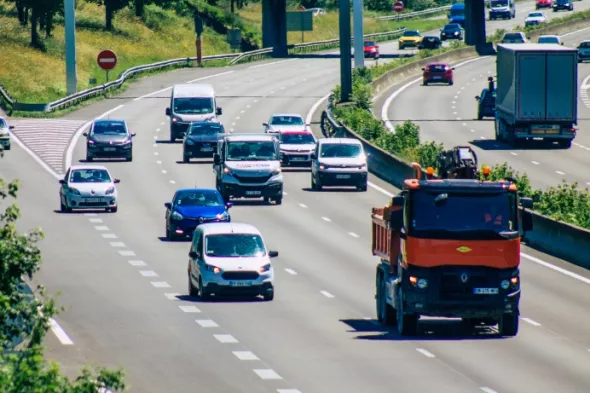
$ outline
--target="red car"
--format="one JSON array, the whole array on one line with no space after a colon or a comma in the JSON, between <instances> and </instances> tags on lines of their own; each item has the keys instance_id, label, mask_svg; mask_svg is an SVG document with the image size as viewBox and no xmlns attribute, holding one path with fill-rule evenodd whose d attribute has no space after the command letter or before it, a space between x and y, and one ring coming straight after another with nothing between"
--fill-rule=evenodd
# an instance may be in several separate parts
<instances>
[{"instance_id":1,"label":"red car","mask_svg":"<svg viewBox=\"0 0 590 393\"><path fill-rule=\"evenodd\" d=\"M374 58L375 59L379 58L379 47L376 42L372 41L364 41L364 57Z\"/></svg>"},{"instance_id":2,"label":"red car","mask_svg":"<svg viewBox=\"0 0 590 393\"><path fill-rule=\"evenodd\" d=\"M536 9L545 8L551 8L552 6L552 0L536 0Z\"/></svg>"},{"instance_id":3,"label":"red car","mask_svg":"<svg viewBox=\"0 0 590 393\"><path fill-rule=\"evenodd\" d=\"M445 83L449 85L453 85L453 72L454 68L445 63L430 63L424 68L422 68L423 72L423 85L427 85L430 83Z\"/></svg>"}]
</instances>

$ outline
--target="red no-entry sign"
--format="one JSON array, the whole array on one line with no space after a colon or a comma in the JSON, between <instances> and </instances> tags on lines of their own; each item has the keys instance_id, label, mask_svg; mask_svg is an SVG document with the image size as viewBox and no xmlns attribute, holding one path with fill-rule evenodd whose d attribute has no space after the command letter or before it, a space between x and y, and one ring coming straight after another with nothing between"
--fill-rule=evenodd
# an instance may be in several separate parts
<instances>
[{"instance_id":1,"label":"red no-entry sign","mask_svg":"<svg viewBox=\"0 0 590 393\"><path fill-rule=\"evenodd\" d=\"M104 70L108 71L114 69L117 63L117 57L115 53L113 51L109 50L103 50L98 54L97 61L98 66Z\"/></svg>"},{"instance_id":2,"label":"red no-entry sign","mask_svg":"<svg viewBox=\"0 0 590 393\"><path fill-rule=\"evenodd\" d=\"M393 10L398 13L403 11L404 9L404 3L401 1L396 1L393 6Z\"/></svg>"}]
</instances>

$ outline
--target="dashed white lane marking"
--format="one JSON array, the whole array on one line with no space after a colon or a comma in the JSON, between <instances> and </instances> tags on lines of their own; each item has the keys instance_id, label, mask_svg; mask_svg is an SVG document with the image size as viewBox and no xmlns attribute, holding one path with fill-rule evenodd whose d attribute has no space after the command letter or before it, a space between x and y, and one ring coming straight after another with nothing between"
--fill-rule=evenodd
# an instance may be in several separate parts
<instances>
[{"instance_id":1,"label":"dashed white lane marking","mask_svg":"<svg viewBox=\"0 0 590 393\"><path fill-rule=\"evenodd\" d=\"M428 350L421 348L417 348L416 350L420 353L429 358L435 358L435 355L428 351Z\"/></svg>"},{"instance_id":2,"label":"dashed white lane marking","mask_svg":"<svg viewBox=\"0 0 590 393\"><path fill-rule=\"evenodd\" d=\"M303 208L307 208L307 206L305 204L299 203L299 206Z\"/></svg>"},{"instance_id":3,"label":"dashed white lane marking","mask_svg":"<svg viewBox=\"0 0 590 393\"><path fill-rule=\"evenodd\" d=\"M213 336L216 339L220 342L223 343L238 343L238 340L233 337L232 335L224 334L217 334Z\"/></svg>"},{"instance_id":4,"label":"dashed white lane marking","mask_svg":"<svg viewBox=\"0 0 590 393\"><path fill-rule=\"evenodd\" d=\"M302 393L299 390L295 389L277 389L277 393Z\"/></svg>"},{"instance_id":5,"label":"dashed white lane marking","mask_svg":"<svg viewBox=\"0 0 590 393\"><path fill-rule=\"evenodd\" d=\"M115 239L118 237L113 233L103 233L102 236L103 238L108 239Z\"/></svg>"},{"instance_id":6,"label":"dashed white lane marking","mask_svg":"<svg viewBox=\"0 0 590 393\"><path fill-rule=\"evenodd\" d=\"M153 139L156 140L158 139L158 136L153 136Z\"/></svg>"},{"instance_id":7,"label":"dashed white lane marking","mask_svg":"<svg viewBox=\"0 0 590 393\"><path fill-rule=\"evenodd\" d=\"M242 114L245 113L245 110L243 110L239 112Z\"/></svg>"},{"instance_id":8,"label":"dashed white lane marking","mask_svg":"<svg viewBox=\"0 0 590 393\"><path fill-rule=\"evenodd\" d=\"M470 132L474 133L476 131L474 129L470 129Z\"/></svg>"},{"instance_id":9,"label":"dashed white lane marking","mask_svg":"<svg viewBox=\"0 0 590 393\"><path fill-rule=\"evenodd\" d=\"M208 319L206 320L195 320L195 322L204 328L212 328L219 327L219 325L215 322L212 320Z\"/></svg>"},{"instance_id":10,"label":"dashed white lane marking","mask_svg":"<svg viewBox=\"0 0 590 393\"><path fill-rule=\"evenodd\" d=\"M162 122L161 125L165 125L165 122Z\"/></svg>"},{"instance_id":11,"label":"dashed white lane marking","mask_svg":"<svg viewBox=\"0 0 590 393\"><path fill-rule=\"evenodd\" d=\"M457 115L457 112L453 112L453 115Z\"/></svg>"},{"instance_id":12,"label":"dashed white lane marking","mask_svg":"<svg viewBox=\"0 0 590 393\"><path fill-rule=\"evenodd\" d=\"M483 140L487 139L483 136L480 136L481 141L482 140Z\"/></svg>"},{"instance_id":13,"label":"dashed white lane marking","mask_svg":"<svg viewBox=\"0 0 590 393\"><path fill-rule=\"evenodd\" d=\"M112 247L119 248L123 248L127 246L122 242L109 242L110 246Z\"/></svg>"},{"instance_id":14,"label":"dashed white lane marking","mask_svg":"<svg viewBox=\"0 0 590 393\"><path fill-rule=\"evenodd\" d=\"M156 132L159 132L160 130L160 128L158 128L157 127Z\"/></svg>"},{"instance_id":15,"label":"dashed white lane marking","mask_svg":"<svg viewBox=\"0 0 590 393\"><path fill-rule=\"evenodd\" d=\"M252 106L250 105L246 105L246 108L250 108Z\"/></svg>"},{"instance_id":16,"label":"dashed white lane marking","mask_svg":"<svg viewBox=\"0 0 590 393\"><path fill-rule=\"evenodd\" d=\"M328 217L321 217L324 221L328 222L332 222L331 221Z\"/></svg>"},{"instance_id":17,"label":"dashed white lane marking","mask_svg":"<svg viewBox=\"0 0 590 393\"><path fill-rule=\"evenodd\" d=\"M260 100L256 99L252 101L255 103L259 101Z\"/></svg>"},{"instance_id":18,"label":"dashed white lane marking","mask_svg":"<svg viewBox=\"0 0 590 393\"><path fill-rule=\"evenodd\" d=\"M282 377L272 369L255 369L253 370L261 379L268 380L278 380L282 379Z\"/></svg>"},{"instance_id":19,"label":"dashed white lane marking","mask_svg":"<svg viewBox=\"0 0 590 393\"><path fill-rule=\"evenodd\" d=\"M535 165L539 165L540 163L536 161L531 161L531 163Z\"/></svg>"},{"instance_id":20,"label":"dashed white lane marking","mask_svg":"<svg viewBox=\"0 0 590 393\"><path fill-rule=\"evenodd\" d=\"M94 228L98 231L106 231L110 229L106 226L95 226Z\"/></svg>"},{"instance_id":21,"label":"dashed white lane marking","mask_svg":"<svg viewBox=\"0 0 590 393\"><path fill-rule=\"evenodd\" d=\"M139 273L144 277L158 277L158 274L156 272L149 270L145 270L147 271L140 271Z\"/></svg>"},{"instance_id":22,"label":"dashed white lane marking","mask_svg":"<svg viewBox=\"0 0 590 393\"><path fill-rule=\"evenodd\" d=\"M188 313L200 313L201 311L200 309L195 306L179 306L179 307L183 312Z\"/></svg>"},{"instance_id":23,"label":"dashed white lane marking","mask_svg":"<svg viewBox=\"0 0 590 393\"><path fill-rule=\"evenodd\" d=\"M293 270L289 268L285 268L285 271L290 274L293 275L297 275L297 273Z\"/></svg>"},{"instance_id":24,"label":"dashed white lane marking","mask_svg":"<svg viewBox=\"0 0 590 393\"><path fill-rule=\"evenodd\" d=\"M91 217L97 216L97 213L84 213L84 216Z\"/></svg>"},{"instance_id":25,"label":"dashed white lane marking","mask_svg":"<svg viewBox=\"0 0 590 393\"><path fill-rule=\"evenodd\" d=\"M497 393L496 391L490 388L486 387L480 387L480 391L481 390L486 393Z\"/></svg>"},{"instance_id":26,"label":"dashed white lane marking","mask_svg":"<svg viewBox=\"0 0 590 393\"><path fill-rule=\"evenodd\" d=\"M456 109L456 105L455 107L453 104L452 109Z\"/></svg>"},{"instance_id":27,"label":"dashed white lane marking","mask_svg":"<svg viewBox=\"0 0 590 393\"><path fill-rule=\"evenodd\" d=\"M349 232L348 234L353 237L358 238L359 236L359 235L353 232Z\"/></svg>"},{"instance_id":28,"label":"dashed white lane marking","mask_svg":"<svg viewBox=\"0 0 590 393\"><path fill-rule=\"evenodd\" d=\"M459 117L457 117L456 120L461 120L461 118Z\"/></svg>"},{"instance_id":29,"label":"dashed white lane marking","mask_svg":"<svg viewBox=\"0 0 590 393\"><path fill-rule=\"evenodd\" d=\"M136 256L136 255L133 251L127 250L120 250L119 253L120 255L125 256Z\"/></svg>"},{"instance_id":30,"label":"dashed white lane marking","mask_svg":"<svg viewBox=\"0 0 590 393\"><path fill-rule=\"evenodd\" d=\"M91 223L103 223L103 220L99 218L90 218L89 221Z\"/></svg>"},{"instance_id":31,"label":"dashed white lane marking","mask_svg":"<svg viewBox=\"0 0 590 393\"><path fill-rule=\"evenodd\" d=\"M560 171L555 171L555 173L561 175L565 175L565 173Z\"/></svg>"},{"instance_id":32,"label":"dashed white lane marking","mask_svg":"<svg viewBox=\"0 0 590 393\"><path fill-rule=\"evenodd\" d=\"M319 292L321 293L321 294L329 298L335 298L333 297L335 296L330 293L326 291L323 290Z\"/></svg>"},{"instance_id":33,"label":"dashed white lane marking","mask_svg":"<svg viewBox=\"0 0 590 393\"><path fill-rule=\"evenodd\" d=\"M129 260L128 263L133 266L146 266L145 262L144 262L140 260Z\"/></svg>"},{"instance_id":34,"label":"dashed white lane marking","mask_svg":"<svg viewBox=\"0 0 590 393\"><path fill-rule=\"evenodd\" d=\"M452 104L456 104L456 101L452 101Z\"/></svg>"},{"instance_id":35,"label":"dashed white lane marking","mask_svg":"<svg viewBox=\"0 0 590 393\"><path fill-rule=\"evenodd\" d=\"M164 295L167 299L172 300L178 300L178 297L182 295L179 293L165 293Z\"/></svg>"},{"instance_id":36,"label":"dashed white lane marking","mask_svg":"<svg viewBox=\"0 0 590 393\"><path fill-rule=\"evenodd\" d=\"M155 142L153 145L154 148L157 148L158 146L157 142L156 144Z\"/></svg>"},{"instance_id":37,"label":"dashed white lane marking","mask_svg":"<svg viewBox=\"0 0 590 393\"><path fill-rule=\"evenodd\" d=\"M50 327L52 331L56 336L63 346L64 345L72 345L74 344L70 337L67 334L63 328L59 325L55 319L51 318L49 319Z\"/></svg>"},{"instance_id":38,"label":"dashed white lane marking","mask_svg":"<svg viewBox=\"0 0 590 393\"><path fill-rule=\"evenodd\" d=\"M288 193L287 192L283 192L283 195L288 195Z\"/></svg>"},{"instance_id":39,"label":"dashed white lane marking","mask_svg":"<svg viewBox=\"0 0 590 393\"><path fill-rule=\"evenodd\" d=\"M511 155L515 156L519 155L518 154L514 152L510 152Z\"/></svg>"},{"instance_id":40,"label":"dashed white lane marking","mask_svg":"<svg viewBox=\"0 0 590 393\"><path fill-rule=\"evenodd\" d=\"M455 99L459 98L457 97L459 96L454 96Z\"/></svg>"},{"instance_id":41,"label":"dashed white lane marking","mask_svg":"<svg viewBox=\"0 0 590 393\"><path fill-rule=\"evenodd\" d=\"M156 161L157 164L162 164L162 161Z\"/></svg>"},{"instance_id":42,"label":"dashed white lane marking","mask_svg":"<svg viewBox=\"0 0 590 393\"><path fill-rule=\"evenodd\" d=\"M157 152L153 152L154 155L157 156L160 154Z\"/></svg>"},{"instance_id":43,"label":"dashed white lane marking","mask_svg":"<svg viewBox=\"0 0 590 393\"><path fill-rule=\"evenodd\" d=\"M243 361L252 360L259 360L259 359L255 354L250 351L233 351L232 353L240 360L245 360Z\"/></svg>"},{"instance_id":44,"label":"dashed white lane marking","mask_svg":"<svg viewBox=\"0 0 590 393\"><path fill-rule=\"evenodd\" d=\"M177 183L173 180L168 181L172 184L173 184Z\"/></svg>"},{"instance_id":45,"label":"dashed white lane marking","mask_svg":"<svg viewBox=\"0 0 590 393\"><path fill-rule=\"evenodd\" d=\"M168 283L164 281L165 282L158 282L152 281L151 284L156 288L169 288L171 287Z\"/></svg>"},{"instance_id":46,"label":"dashed white lane marking","mask_svg":"<svg viewBox=\"0 0 590 393\"><path fill-rule=\"evenodd\" d=\"M462 123L462 126L467 126L467 124L466 123Z\"/></svg>"},{"instance_id":47,"label":"dashed white lane marking","mask_svg":"<svg viewBox=\"0 0 590 393\"><path fill-rule=\"evenodd\" d=\"M168 172L165 170L160 171L163 173L161 174L165 174Z\"/></svg>"},{"instance_id":48,"label":"dashed white lane marking","mask_svg":"<svg viewBox=\"0 0 590 393\"><path fill-rule=\"evenodd\" d=\"M534 326L541 326L541 324L531 319L527 318L520 318L524 321Z\"/></svg>"},{"instance_id":49,"label":"dashed white lane marking","mask_svg":"<svg viewBox=\"0 0 590 393\"><path fill-rule=\"evenodd\" d=\"M240 118L240 116L236 116L236 118L234 119L239 120Z\"/></svg>"}]
</instances>

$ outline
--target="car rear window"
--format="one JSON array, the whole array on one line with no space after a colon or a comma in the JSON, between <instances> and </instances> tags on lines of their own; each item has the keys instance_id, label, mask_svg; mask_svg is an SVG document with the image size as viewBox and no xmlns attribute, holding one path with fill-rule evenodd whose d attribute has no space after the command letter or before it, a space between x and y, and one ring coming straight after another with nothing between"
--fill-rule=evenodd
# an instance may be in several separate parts
<instances>
[{"instance_id":1,"label":"car rear window","mask_svg":"<svg viewBox=\"0 0 590 393\"><path fill-rule=\"evenodd\" d=\"M446 66L444 65L430 65L429 67L429 71L432 72L445 72L446 70Z\"/></svg>"},{"instance_id":2,"label":"car rear window","mask_svg":"<svg viewBox=\"0 0 590 393\"><path fill-rule=\"evenodd\" d=\"M366 46L375 46L375 42L373 41L365 41L364 44Z\"/></svg>"},{"instance_id":3,"label":"car rear window","mask_svg":"<svg viewBox=\"0 0 590 393\"><path fill-rule=\"evenodd\" d=\"M522 36L518 33L507 33L504 35L504 39L513 40L522 40Z\"/></svg>"}]
</instances>

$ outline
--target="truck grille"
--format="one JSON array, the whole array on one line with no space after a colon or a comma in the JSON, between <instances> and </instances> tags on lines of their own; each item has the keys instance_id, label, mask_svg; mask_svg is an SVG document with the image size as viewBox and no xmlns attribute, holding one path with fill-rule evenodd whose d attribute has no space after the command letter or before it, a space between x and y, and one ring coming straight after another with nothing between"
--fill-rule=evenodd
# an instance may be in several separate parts
<instances>
[{"instance_id":1,"label":"truck grille","mask_svg":"<svg viewBox=\"0 0 590 393\"><path fill-rule=\"evenodd\" d=\"M271 177L272 175L268 174L270 175L260 176L254 176L250 177L245 176L235 175L234 176L239 182L244 183L250 183L254 184L259 183L264 183L268 181Z\"/></svg>"},{"instance_id":2,"label":"truck grille","mask_svg":"<svg viewBox=\"0 0 590 393\"><path fill-rule=\"evenodd\" d=\"M470 275L465 283L462 282L460 273L454 273L452 274L446 274L441 277L440 293L441 299L454 299L468 297L472 297L476 299L483 299L484 297L476 295L473 293L474 288L484 288L497 286L489 283L485 276Z\"/></svg>"},{"instance_id":3,"label":"truck grille","mask_svg":"<svg viewBox=\"0 0 590 393\"><path fill-rule=\"evenodd\" d=\"M254 280L258 278L259 277L259 273L255 271L230 271L222 273L222 278L226 280Z\"/></svg>"}]
</instances>

